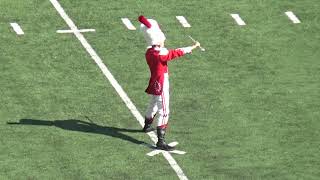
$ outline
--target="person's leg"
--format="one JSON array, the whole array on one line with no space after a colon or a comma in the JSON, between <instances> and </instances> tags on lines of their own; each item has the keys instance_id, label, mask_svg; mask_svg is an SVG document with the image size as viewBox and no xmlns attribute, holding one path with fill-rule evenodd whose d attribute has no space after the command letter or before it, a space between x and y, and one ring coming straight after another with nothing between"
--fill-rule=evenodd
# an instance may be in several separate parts
<instances>
[{"instance_id":1,"label":"person's leg","mask_svg":"<svg viewBox=\"0 0 320 180\"><path fill-rule=\"evenodd\" d=\"M150 100L149 105L146 112L145 119L145 124L143 130L145 132L149 132L154 130L155 129L151 127L153 126L151 126L155 116L156 116L156 114L158 110L158 106L157 102L159 101L160 97L161 96L150 95Z\"/></svg>"},{"instance_id":2,"label":"person's leg","mask_svg":"<svg viewBox=\"0 0 320 180\"><path fill-rule=\"evenodd\" d=\"M157 127L158 127L162 129L168 128L167 127L169 119L169 101L168 93L163 92L160 97L157 103L159 108L158 109L158 113L159 115L157 121Z\"/></svg>"},{"instance_id":3,"label":"person's leg","mask_svg":"<svg viewBox=\"0 0 320 180\"><path fill-rule=\"evenodd\" d=\"M164 150L173 150L174 148L166 144L165 139L166 130L168 125L169 115L170 112L169 107L169 80L167 75L166 74L163 88L163 92L157 104L158 104L158 111L159 115L157 125L157 135L158 137L157 148Z\"/></svg>"}]
</instances>

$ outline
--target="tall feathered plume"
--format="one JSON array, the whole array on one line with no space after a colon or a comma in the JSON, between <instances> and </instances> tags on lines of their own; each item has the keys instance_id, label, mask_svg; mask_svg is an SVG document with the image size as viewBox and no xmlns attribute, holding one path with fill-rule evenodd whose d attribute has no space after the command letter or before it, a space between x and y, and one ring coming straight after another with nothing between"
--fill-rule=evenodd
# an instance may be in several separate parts
<instances>
[{"instance_id":1,"label":"tall feathered plume","mask_svg":"<svg viewBox=\"0 0 320 180\"><path fill-rule=\"evenodd\" d=\"M148 28L151 28L151 23L147 20L149 19L147 19L142 15L140 16L139 16L138 20Z\"/></svg>"}]
</instances>

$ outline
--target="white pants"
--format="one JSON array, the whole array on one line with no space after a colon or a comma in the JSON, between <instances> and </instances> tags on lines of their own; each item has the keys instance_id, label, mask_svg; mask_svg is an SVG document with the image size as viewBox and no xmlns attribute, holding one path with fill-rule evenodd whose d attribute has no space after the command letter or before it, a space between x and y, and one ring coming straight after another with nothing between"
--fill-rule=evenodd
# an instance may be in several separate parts
<instances>
[{"instance_id":1,"label":"white pants","mask_svg":"<svg viewBox=\"0 0 320 180\"><path fill-rule=\"evenodd\" d=\"M166 74L165 72L164 77L163 91L161 95L150 95L150 102L146 112L146 118L151 119L155 117L155 115L158 115L157 120L157 126L163 128L164 128L167 126L169 118L169 78L167 72Z\"/></svg>"}]
</instances>

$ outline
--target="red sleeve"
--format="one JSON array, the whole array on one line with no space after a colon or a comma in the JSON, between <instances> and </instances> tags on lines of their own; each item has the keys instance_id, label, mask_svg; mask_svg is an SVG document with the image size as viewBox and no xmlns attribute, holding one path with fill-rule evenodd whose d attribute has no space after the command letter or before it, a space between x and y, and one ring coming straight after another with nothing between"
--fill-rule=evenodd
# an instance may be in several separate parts
<instances>
[{"instance_id":1,"label":"red sleeve","mask_svg":"<svg viewBox=\"0 0 320 180\"><path fill-rule=\"evenodd\" d=\"M167 52L160 52L159 55L159 59L162 63L163 62L169 61L182 56L184 55L184 52L182 50L178 49L173 49L175 50L167 50Z\"/></svg>"}]
</instances>

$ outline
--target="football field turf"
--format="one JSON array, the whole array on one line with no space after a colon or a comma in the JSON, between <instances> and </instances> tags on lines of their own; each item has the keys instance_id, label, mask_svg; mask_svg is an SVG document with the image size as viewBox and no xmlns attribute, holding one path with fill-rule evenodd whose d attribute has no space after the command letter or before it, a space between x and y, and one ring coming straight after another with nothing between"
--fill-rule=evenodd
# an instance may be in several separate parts
<instances>
[{"instance_id":1,"label":"football field turf","mask_svg":"<svg viewBox=\"0 0 320 180\"><path fill-rule=\"evenodd\" d=\"M169 63L170 75L171 109L167 142L178 141L177 149L187 151L185 155L172 154L188 179L318 179L320 175L319 139L320 135L320 1L316 0L228 0L170 1L140 0L134 1L124 0L116 1L94 0L60 0L62 7L80 29L95 29L96 32L82 33L98 54L143 116L149 99L144 92L148 82L149 70L144 58L145 42L139 30L129 31L120 21L127 16L138 29L137 17L142 14L156 19L167 36L166 47L173 48L191 45L190 35L201 42L206 52L195 51L191 54ZM0 0L0 170L0 179L178 179L177 175L162 155L147 156L151 149L143 145L153 143L148 136L140 131L141 127L109 82L74 34L59 34L55 31L70 29L49 0ZM192 28L183 28L174 17L181 15L186 17ZM293 24L284 13L291 10L300 20L301 24ZM25 34L18 36L9 25L13 22L19 23ZM230 17L232 13L239 14L247 25L240 26Z\"/></svg>"}]
</instances>

